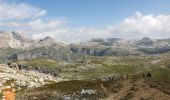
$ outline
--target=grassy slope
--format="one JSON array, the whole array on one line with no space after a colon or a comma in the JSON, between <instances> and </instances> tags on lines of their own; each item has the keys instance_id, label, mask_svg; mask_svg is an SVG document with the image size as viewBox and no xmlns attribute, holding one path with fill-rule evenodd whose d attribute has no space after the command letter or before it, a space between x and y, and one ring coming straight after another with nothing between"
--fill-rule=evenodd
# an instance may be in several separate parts
<instances>
[{"instance_id":1,"label":"grassy slope","mask_svg":"<svg viewBox=\"0 0 170 100\"><path fill-rule=\"evenodd\" d=\"M60 75L67 79L93 79L98 77L109 76L110 76L114 74L119 75L129 74L146 72L148 71L153 73L153 76L158 77L169 77L170 75L170 60L169 55L158 55L154 56L130 56L110 57L91 57L87 59L83 62L75 62L69 63L50 60L44 57L45 58L40 58L24 61L17 61L17 63L24 63L28 65L35 66L49 67L57 70L59 69L61 70Z\"/></svg>"},{"instance_id":2,"label":"grassy slope","mask_svg":"<svg viewBox=\"0 0 170 100\"><path fill-rule=\"evenodd\" d=\"M7 57L11 55L22 51L21 49L17 49L7 48L1 48L0 51L0 63L4 63Z\"/></svg>"}]
</instances>

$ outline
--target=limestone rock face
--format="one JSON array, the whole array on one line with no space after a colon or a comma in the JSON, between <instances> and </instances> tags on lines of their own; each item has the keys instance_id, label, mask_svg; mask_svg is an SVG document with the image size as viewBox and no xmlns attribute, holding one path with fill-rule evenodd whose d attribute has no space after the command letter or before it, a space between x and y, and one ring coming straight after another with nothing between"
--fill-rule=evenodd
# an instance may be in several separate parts
<instances>
[{"instance_id":1,"label":"limestone rock face","mask_svg":"<svg viewBox=\"0 0 170 100\"><path fill-rule=\"evenodd\" d=\"M14 32L8 32L0 31L0 48L7 48L8 47L18 49L23 49L32 45L33 41L34 40L29 39L24 36L24 34L17 32L12 31Z\"/></svg>"},{"instance_id":2,"label":"limestone rock face","mask_svg":"<svg viewBox=\"0 0 170 100\"><path fill-rule=\"evenodd\" d=\"M28 88L39 87L46 84L49 84L51 81L56 82L61 80L60 78L52 76L48 74L48 75L44 73L40 73L37 71L29 70L31 71L23 70L17 70L14 68L9 68L11 67L5 64L0 64L0 87L3 86L13 86L18 87L18 89L23 86Z\"/></svg>"}]
</instances>

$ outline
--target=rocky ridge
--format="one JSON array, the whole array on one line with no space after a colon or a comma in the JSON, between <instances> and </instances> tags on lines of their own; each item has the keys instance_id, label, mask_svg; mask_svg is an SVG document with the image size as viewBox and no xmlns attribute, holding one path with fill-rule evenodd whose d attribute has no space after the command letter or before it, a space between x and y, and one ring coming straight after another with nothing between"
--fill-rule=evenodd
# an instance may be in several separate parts
<instances>
[{"instance_id":1,"label":"rocky ridge","mask_svg":"<svg viewBox=\"0 0 170 100\"><path fill-rule=\"evenodd\" d=\"M29 39L25 37L22 33L16 32L5 32L1 31L0 34L0 51L3 52L5 50L9 51L9 53L2 56L2 58L4 58L10 60L24 60L33 59L41 57L46 57L53 60L68 61L76 61L79 59L89 56L120 56L135 55L156 54L166 53L170 51L170 39L151 39L147 37L145 37L141 39L123 39L119 38L99 39L93 39L87 42L76 44L74 43L70 44L66 44L57 42L53 39L50 37L46 37L42 39L38 40ZM18 52L11 52L12 50L13 51L15 50Z\"/></svg>"},{"instance_id":2,"label":"rocky ridge","mask_svg":"<svg viewBox=\"0 0 170 100\"><path fill-rule=\"evenodd\" d=\"M7 47L18 49L24 49L31 46L34 42L32 39L29 39L25 37L23 33L15 32L16 31L8 32L1 31L0 34L0 48L9 48Z\"/></svg>"},{"instance_id":3,"label":"rocky ridge","mask_svg":"<svg viewBox=\"0 0 170 100\"><path fill-rule=\"evenodd\" d=\"M55 77L51 75L42 73L40 73L37 71L30 71L22 70L18 70L15 68L10 68L8 65L4 64L0 64L0 87L9 86L15 87L18 90L25 88L27 89L31 88L38 87L42 86L46 84L50 84L52 82L57 82L62 80L58 77Z\"/></svg>"}]
</instances>

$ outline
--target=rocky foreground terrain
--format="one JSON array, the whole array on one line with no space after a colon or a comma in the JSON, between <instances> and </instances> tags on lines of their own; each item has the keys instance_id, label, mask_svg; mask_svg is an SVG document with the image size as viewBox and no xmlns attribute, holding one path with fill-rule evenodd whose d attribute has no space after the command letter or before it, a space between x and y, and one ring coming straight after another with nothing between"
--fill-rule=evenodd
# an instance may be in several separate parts
<instances>
[{"instance_id":1,"label":"rocky foreground terrain","mask_svg":"<svg viewBox=\"0 0 170 100\"><path fill-rule=\"evenodd\" d=\"M20 91L25 89L29 89L37 87L40 87L46 84L50 84L54 82L58 82L62 80L58 77L56 77L42 73L37 72L33 71L19 70L18 70L15 68L9 68L11 67L5 64L0 64L0 91L3 87L7 86L11 86L13 87L18 91Z\"/></svg>"},{"instance_id":2,"label":"rocky foreground terrain","mask_svg":"<svg viewBox=\"0 0 170 100\"><path fill-rule=\"evenodd\" d=\"M145 79L140 78L134 80L130 79L113 81L114 80L102 81L97 80L89 81L65 81L54 84L44 86L44 87L37 88L33 90L24 91L24 92L18 94L17 99L20 100L33 100L31 99L40 100L89 100L169 100L170 96L170 84L169 86L170 81L165 79L158 80L158 79L151 78ZM34 91L34 93L31 92Z\"/></svg>"},{"instance_id":3,"label":"rocky foreground terrain","mask_svg":"<svg viewBox=\"0 0 170 100\"><path fill-rule=\"evenodd\" d=\"M22 33L16 32L7 32L1 31L0 34L0 88L7 86L11 86L16 89L16 96L17 100L87 100L148 100L169 100L170 92L170 81L169 83L170 75L170 39L151 39L146 37L139 39L123 39L119 38L99 39L93 39L89 41L81 43L75 43L69 44L61 43L56 41L50 37L46 37L42 39L35 40L27 37ZM150 73L150 77L143 77L143 73ZM121 77L129 75L130 77L125 79Z\"/></svg>"},{"instance_id":4,"label":"rocky foreground terrain","mask_svg":"<svg viewBox=\"0 0 170 100\"><path fill-rule=\"evenodd\" d=\"M16 67L11 68L7 65L5 64L1 64L0 67L0 71L1 87L6 86L10 86L14 87L17 91L16 98L18 100L75 100L73 99L82 100L135 100L169 100L170 96L170 83L169 78L157 77L153 77L152 74L148 73L134 74L129 74L121 76L119 75L115 75L108 77L99 77L95 79L87 80L70 80L65 81L59 78L49 75L46 74L33 71L19 70L18 71Z\"/></svg>"}]
</instances>

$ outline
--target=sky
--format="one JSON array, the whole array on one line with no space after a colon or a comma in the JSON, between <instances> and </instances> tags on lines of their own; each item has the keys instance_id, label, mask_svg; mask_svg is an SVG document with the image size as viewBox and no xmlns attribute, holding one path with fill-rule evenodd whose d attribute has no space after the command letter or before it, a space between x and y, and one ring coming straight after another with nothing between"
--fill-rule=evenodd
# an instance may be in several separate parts
<instances>
[{"instance_id":1,"label":"sky","mask_svg":"<svg viewBox=\"0 0 170 100\"><path fill-rule=\"evenodd\" d=\"M51 36L53 38L57 41L62 42L76 42L87 41L93 38L136 38L148 37L153 38L170 38L170 0L0 0L0 30L5 31L16 31L24 33L26 35L35 39L43 38L47 36Z\"/></svg>"}]
</instances>

